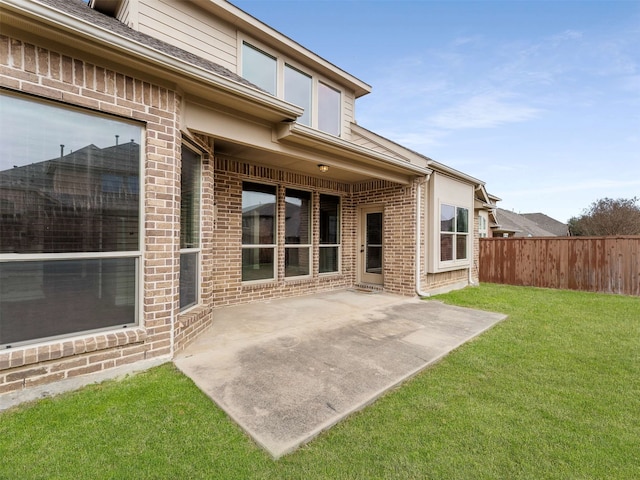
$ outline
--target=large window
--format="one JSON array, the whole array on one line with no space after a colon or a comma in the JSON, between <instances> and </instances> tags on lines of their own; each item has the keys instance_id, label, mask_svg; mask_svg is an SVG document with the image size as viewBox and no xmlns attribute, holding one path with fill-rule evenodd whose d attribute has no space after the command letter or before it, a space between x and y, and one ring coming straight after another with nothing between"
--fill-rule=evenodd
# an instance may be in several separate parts
<instances>
[{"instance_id":1,"label":"large window","mask_svg":"<svg viewBox=\"0 0 640 480\"><path fill-rule=\"evenodd\" d=\"M340 267L339 263L340 253L340 198L336 196L320 194L320 203L319 234L320 238L319 253L319 273L325 273L338 272Z\"/></svg>"},{"instance_id":2,"label":"large window","mask_svg":"<svg viewBox=\"0 0 640 480\"><path fill-rule=\"evenodd\" d=\"M339 91L320 82L318 88L318 129L333 135L339 136L341 132L340 124L341 118L341 95Z\"/></svg>"},{"instance_id":3,"label":"large window","mask_svg":"<svg viewBox=\"0 0 640 480\"><path fill-rule=\"evenodd\" d=\"M277 62L276 58L249 44L243 42L242 57L242 74L244 78L273 95L276 95Z\"/></svg>"},{"instance_id":4,"label":"large window","mask_svg":"<svg viewBox=\"0 0 640 480\"><path fill-rule=\"evenodd\" d=\"M198 303L199 282L200 232L200 209L201 189L200 185L201 171L201 156L183 145L182 149L181 188L181 213L180 222L181 226L180 237L180 309L184 310Z\"/></svg>"},{"instance_id":5,"label":"large window","mask_svg":"<svg viewBox=\"0 0 640 480\"><path fill-rule=\"evenodd\" d=\"M469 209L443 204L442 203L440 217L440 260L444 262L458 260L466 260L469 231Z\"/></svg>"},{"instance_id":6,"label":"large window","mask_svg":"<svg viewBox=\"0 0 640 480\"><path fill-rule=\"evenodd\" d=\"M309 275L311 266L311 230L312 226L311 217L311 195L309 192L290 189L287 189L285 199L285 276L288 277Z\"/></svg>"},{"instance_id":7,"label":"large window","mask_svg":"<svg viewBox=\"0 0 640 480\"><path fill-rule=\"evenodd\" d=\"M299 106L304 108L304 112L302 116L297 119L298 123L310 126L312 115L311 109L312 93L312 78L308 75L289 65L285 65L285 100Z\"/></svg>"},{"instance_id":8,"label":"large window","mask_svg":"<svg viewBox=\"0 0 640 480\"><path fill-rule=\"evenodd\" d=\"M137 124L56 104L2 93L0 97L0 253L0 349L46 338L137 324L137 315L140 248L140 145L143 129Z\"/></svg>"},{"instance_id":9,"label":"large window","mask_svg":"<svg viewBox=\"0 0 640 480\"><path fill-rule=\"evenodd\" d=\"M242 280L247 281L275 279L276 249L276 228L277 222L276 211L276 187L248 182L244 182L242 196Z\"/></svg>"},{"instance_id":10,"label":"large window","mask_svg":"<svg viewBox=\"0 0 640 480\"><path fill-rule=\"evenodd\" d=\"M305 71L303 66L294 66L288 60L265 49L259 48L243 41L241 53L242 57L242 76L250 82L271 94L303 108L304 112L297 120L298 124L306 125L336 136L341 136L341 123L342 119L341 110L342 94L336 86L330 86L326 80Z\"/></svg>"}]
</instances>

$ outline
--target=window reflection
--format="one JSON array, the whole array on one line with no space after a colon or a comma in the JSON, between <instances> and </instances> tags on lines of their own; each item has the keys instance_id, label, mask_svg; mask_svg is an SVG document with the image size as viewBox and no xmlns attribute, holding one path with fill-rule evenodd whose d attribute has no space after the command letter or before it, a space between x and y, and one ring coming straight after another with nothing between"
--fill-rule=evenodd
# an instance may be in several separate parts
<instances>
[{"instance_id":1,"label":"window reflection","mask_svg":"<svg viewBox=\"0 0 640 480\"><path fill-rule=\"evenodd\" d=\"M139 250L139 189L140 127L104 118L10 96L0 96L0 109L3 113L0 131L0 219L0 253L51 253L129 251ZM119 138L132 138L121 144Z\"/></svg>"},{"instance_id":2,"label":"window reflection","mask_svg":"<svg viewBox=\"0 0 640 480\"><path fill-rule=\"evenodd\" d=\"M266 91L272 95L276 95L276 84L277 62L275 58L256 48L246 43L243 43L242 56L242 76L250 82Z\"/></svg>"},{"instance_id":3,"label":"window reflection","mask_svg":"<svg viewBox=\"0 0 640 480\"><path fill-rule=\"evenodd\" d=\"M340 198L336 196L320 194L320 216L319 220L320 226L319 273L327 273L339 271L340 224Z\"/></svg>"},{"instance_id":4,"label":"window reflection","mask_svg":"<svg viewBox=\"0 0 640 480\"><path fill-rule=\"evenodd\" d=\"M320 82L318 85L318 129L336 136L340 136L341 130L340 125L341 117L340 110L341 97L340 92Z\"/></svg>"},{"instance_id":5,"label":"window reflection","mask_svg":"<svg viewBox=\"0 0 640 480\"><path fill-rule=\"evenodd\" d=\"M286 100L305 109L302 116L297 119L297 122L309 126L311 123L311 95L312 81L311 77L288 65L285 65L285 100Z\"/></svg>"},{"instance_id":6,"label":"window reflection","mask_svg":"<svg viewBox=\"0 0 640 480\"><path fill-rule=\"evenodd\" d=\"M140 208L140 142L143 130L139 125L50 102L3 94L0 98L0 245L0 345L34 342L44 338L136 324L139 260L140 254L139 212ZM117 257L105 256L102 252L119 252ZM24 256L25 260L15 261L15 255Z\"/></svg>"},{"instance_id":7,"label":"window reflection","mask_svg":"<svg viewBox=\"0 0 640 480\"><path fill-rule=\"evenodd\" d=\"M247 281L271 279L275 277L276 209L276 188L273 186L244 182L242 196L242 241L243 245L242 258L242 280Z\"/></svg>"}]
</instances>

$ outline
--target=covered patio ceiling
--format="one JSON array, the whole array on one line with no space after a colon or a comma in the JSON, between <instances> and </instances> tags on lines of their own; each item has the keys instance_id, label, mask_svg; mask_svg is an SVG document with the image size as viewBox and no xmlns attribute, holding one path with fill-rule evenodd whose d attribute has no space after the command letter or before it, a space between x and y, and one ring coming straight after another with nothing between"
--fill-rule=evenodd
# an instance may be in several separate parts
<instances>
[{"instance_id":1,"label":"covered patio ceiling","mask_svg":"<svg viewBox=\"0 0 640 480\"><path fill-rule=\"evenodd\" d=\"M352 165L346 165L341 161L329 157L309 159L302 155L298 156L286 155L280 152L275 152L224 140L215 140L214 152L216 156L233 158L264 166L272 167L297 173L315 176L346 183L357 183L374 179L386 179L395 181L399 179L389 177L385 172L372 169L366 169L356 168ZM321 171L319 165L326 165L329 169L325 172ZM409 183L408 177L400 183Z\"/></svg>"}]
</instances>

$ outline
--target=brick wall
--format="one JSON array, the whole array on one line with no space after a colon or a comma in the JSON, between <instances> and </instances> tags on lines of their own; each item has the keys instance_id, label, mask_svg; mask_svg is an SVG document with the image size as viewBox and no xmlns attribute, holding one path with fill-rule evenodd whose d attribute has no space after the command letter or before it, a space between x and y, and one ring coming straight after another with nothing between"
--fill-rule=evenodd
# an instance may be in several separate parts
<instances>
[{"instance_id":1,"label":"brick wall","mask_svg":"<svg viewBox=\"0 0 640 480\"><path fill-rule=\"evenodd\" d=\"M234 159L214 158L207 139L193 138L205 154L202 183L203 201L201 268L201 304L179 314L179 293L180 161L181 135L178 125L182 98L174 91L69 55L0 35L0 87L136 120L145 123L144 158L144 245L142 261L142 292L139 327L77 337L0 351L0 394L94 373L104 372L145 360L169 358L173 352L182 349L211 324L214 307L310 293L353 286L357 283L358 225L358 207L376 204L384 207L384 291L402 295L414 295L415 260L416 184L401 185L379 180L352 185L323 178L254 165ZM278 234L278 271L276 279L265 283L243 284L241 279L242 180L276 184L281 200L287 187L310 191L313 199L312 275L302 278L284 278L284 216L280 215ZM335 274L318 274L319 216L319 197L321 193L341 196L341 271ZM423 289L456 283L467 278L465 270L423 277ZM477 246L474 240L474 260L477 256Z\"/></svg>"},{"instance_id":2,"label":"brick wall","mask_svg":"<svg viewBox=\"0 0 640 480\"><path fill-rule=\"evenodd\" d=\"M305 294L350 286L354 284L353 237L355 233L352 201L349 194L350 185L321 178L298 174L267 167L253 165L234 159L216 158L215 167L213 235L213 257L211 277L213 284L213 303L215 307ZM261 182L278 186L279 208L284 209L284 189L288 187L312 192L313 206L312 217L313 221L312 248L313 256L312 273L309 277L284 278L284 249L285 221L283 212L279 212L277 233L278 237L278 268L276 278L272 281L242 284L242 181ZM336 274L318 274L318 256L319 234L317 226L319 215L319 193L325 193L340 196L342 200L342 271Z\"/></svg>"},{"instance_id":3,"label":"brick wall","mask_svg":"<svg viewBox=\"0 0 640 480\"><path fill-rule=\"evenodd\" d=\"M415 184L409 185L400 185L381 180L360 183L354 186L353 201L355 205L382 205L384 209L383 218L383 260L384 290L391 293L410 296L415 294L415 235L416 225Z\"/></svg>"},{"instance_id":4,"label":"brick wall","mask_svg":"<svg viewBox=\"0 0 640 480\"><path fill-rule=\"evenodd\" d=\"M200 227L201 246L200 261L200 303L194 307L178 314L174 328L174 352L181 351L211 325L212 319L214 284L214 231L213 227L215 207L214 200L214 180L213 153L210 147L204 142L197 138L193 138L192 142L200 149L203 155L201 186L201 209L202 215Z\"/></svg>"},{"instance_id":5,"label":"brick wall","mask_svg":"<svg viewBox=\"0 0 640 480\"><path fill-rule=\"evenodd\" d=\"M131 329L88 335L0 351L0 393L17 392L26 388L91 373L102 372L139 361L169 357L171 353L171 312L177 310L178 294L177 290L179 239L179 173L175 160L180 155L180 136L177 122L181 100L175 92L140 79L110 70L99 65L14 38L0 35L0 85L5 88L103 112L139 120L146 125L144 161L144 227L147 232L142 261L142 288L144 292L139 326Z\"/></svg>"}]
</instances>

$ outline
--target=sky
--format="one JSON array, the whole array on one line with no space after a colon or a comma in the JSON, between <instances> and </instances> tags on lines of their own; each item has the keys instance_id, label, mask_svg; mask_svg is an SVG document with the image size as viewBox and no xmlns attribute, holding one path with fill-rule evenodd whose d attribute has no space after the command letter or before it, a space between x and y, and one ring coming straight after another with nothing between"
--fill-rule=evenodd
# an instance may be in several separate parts
<instances>
[{"instance_id":1,"label":"sky","mask_svg":"<svg viewBox=\"0 0 640 480\"><path fill-rule=\"evenodd\" d=\"M640 198L640 1L540 1L321 0L231 0L236 6L373 87L372 92L356 101L356 121L360 125L446 165L486 182L488 192L501 198L497 206L520 213L542 212L562 222L580 214L599 198Z\"/></svg>"}]
</instances>

